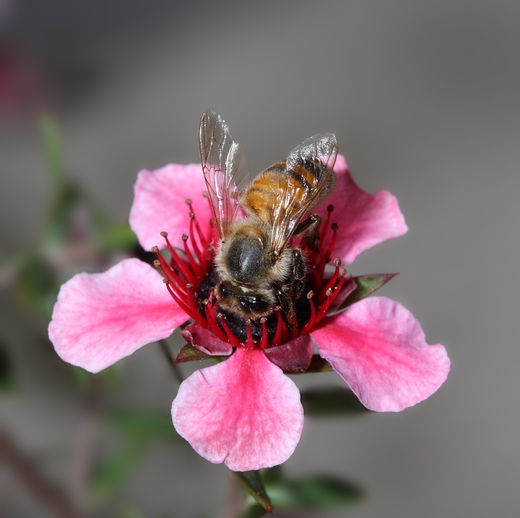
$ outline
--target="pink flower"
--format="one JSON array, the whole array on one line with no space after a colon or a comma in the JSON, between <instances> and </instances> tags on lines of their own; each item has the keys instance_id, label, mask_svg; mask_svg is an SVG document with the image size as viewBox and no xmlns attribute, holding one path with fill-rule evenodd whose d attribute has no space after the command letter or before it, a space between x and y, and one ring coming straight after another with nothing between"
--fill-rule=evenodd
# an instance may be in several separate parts
<instances>
[{"instance_id":1,"label":"pink flower","mask_svg":"<svg viewBox=\"0 0 520 518\"><path fill-rule=\"evenodd\" d=\"M202 196L205 186L200 165L170 165L152 172L142 170L136 184L130 222L143 248L157 251L165 285L152 267L136 259L127 259L102 274L79 274L62 286L49 328L49 335L58 353L64 360L96 373L150 342L168 337L176 327L192 319L182 333L192 347L206 354L230 357L215 365L197 371L182 383L172 406L173 422L177 430L201 456L215 463L223 462L234 471L254 470L283 463L293 452L303 430L303 411L297 386L282 372L304 372L310 365L316 343L322 356L346 382L366 407L378 411L398 411L422 401L436 391L446 378L449 370L449 360L443 345L428 345L418 321L403 306L384 297L370 297L337 311L356 285L339 262L350 264L360 252L387 239L404 234L407 228L395 198L386 191L370 196L354 184L343 156L338 156L335 167L338 184L321 211L323 219L320 253L308 251L312 289L305 301L304 317L291 332L279 310L257 323L246 324L221 315L212 291L216 283L213 267L215 236L208 200ZM160 230L173 257L168 262L156 247ZM325 271L325 261L337 256L334 272ZM183 210L186 198L190 206Z\"/></svg>"}]
</instances>

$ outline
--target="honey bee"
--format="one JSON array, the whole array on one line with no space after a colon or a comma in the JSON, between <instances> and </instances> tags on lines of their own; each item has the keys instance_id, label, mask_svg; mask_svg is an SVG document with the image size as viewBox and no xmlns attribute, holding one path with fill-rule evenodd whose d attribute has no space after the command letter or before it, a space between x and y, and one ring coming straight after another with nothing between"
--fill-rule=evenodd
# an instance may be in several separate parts
<instances>
[{"instance_id":1,"label":"honey bee","mask_svg":"<svg viewBox=\"0 0 520 518\"><path fill-rule=\"evenodd\" d=\"M308 248L317 250L319 242L320 215L311 213L331 191L335 184L334 166L337 154L337 141L334 134L329 133L312 136L293 149L285 159L268 168L243 190L239 188L247 182L247 167L245 157L239 145L234 141L224 120L214 110L206 110L201 119L199 131L199 151L209 199L219 236L219 243L214 265L219 278L213 291L221 309L242 321L256 321L270 316L277 307L282 309L289 330L297 326L296 306L305 291L309 270L305 249L291 244L294 236L302 236ZM237 219L239 208L245 217Z\"/></svg>"}]
</instances>

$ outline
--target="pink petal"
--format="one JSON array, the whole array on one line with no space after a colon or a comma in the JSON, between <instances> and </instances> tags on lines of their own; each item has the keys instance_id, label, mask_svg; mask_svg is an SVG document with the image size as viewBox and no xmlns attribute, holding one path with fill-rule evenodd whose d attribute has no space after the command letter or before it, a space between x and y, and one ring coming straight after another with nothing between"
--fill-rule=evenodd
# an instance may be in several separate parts
<instances>
[{"instance_id":1,"label":"pink petal","mask_svg":"<svg viewBox=\"0 0 520 518\"><path fill-rule=\"evenodd\" d=\"M175 303L168 292L159 275L151 266L136 259L126 259L105 272L98 274L81 273L75 276L61 287L49 327L49 336L59 356L64 360L92 372L97 372L113 364L146 344L169 336L174 329L189 318Z\"/></svg>"},{"instance_id":2,"label":"pink petal","mask_svg":"<svg viewBox=\"0 0 520 518\"><path fill-rule=\"evenodd\" d=\"M269 348L264 350L267 357L276 365L285 371L292 372L304 372L309 366L313 356L315 343L311 336L307 335L302 335L282 345Z\"/></svg>"},{"instance_id":3,"label":"pink petal","mask_svg":"<svg viewBox=\"0 0 520 518\"><path fill-rule=\"evenodd\" d=\"M351 176L345 159L342 155L338 155L334 169L337 176L337 181L335 189L324 205L334 204L334 210L331 216L331 221L339 224L336 245L333 251L333 258L338 257L348 264L352 263L359 253L371 247L388 239L397 237L407 232L408 228L405 223L396 198L388 192L380 191L373 195L368 194L356 185Z\"/></svg>"},{"instance_id":4,"label":"pink petal","mask_svg":"<svg viewBox=\"0 0 520 518\"><path fill-rule=\"evenodd\" d=\"M200 351L212 356L225 356L230 355L233 349L229 342L222 341L212 332L198 323L199 322L194 322L186 327L181 333L188 343Z\"/></svg>"},{"instance_id":5,"label":"pink petal","mask_svg":"<svg viewBox=\"0 0 520 518\"><path fill-rule=\"evenodd\" d=\"M200 164L178 165L174 163L153 171L144 170L139 173L134 189L134 199L129 218L130 226L137 236L142 247L149 251L153 246L164 247L164 239L160 236L160 232L168 231L170 242L175 246L182 247L182 234L188 234L190 220L189 216L190 208L186 203L186 199L192 199L192 207L200 226L204 230L208 229L211 216L208 200L202 195L206 188Z\"/></svg>"},{"instance_id":6,"label":"pink petal","mask_svg":"<svg viewBox=\"0 0 520 518\"><path fill-rule=\"evenodd\" d=\"M347 383L365 406L375 411L398 411L424 400L436 391L446 379L449 371L450 362L445 349L442 345L428 345L419 323L408 310L396 302L383 297L370 297L354 304L341 313L328 320L323 327L312 333L319 345L321 356L330 362L333 367Z\"/></svg>"},{"instance_id":7,"label":"pink petal","mask_svg":"<svg viewBox=\"0 0 520 518\"><path fill-rule=\"evenodd\" d=\"M173 422L179 434L184 437L201 456L214 463L224 462L231 470L240 471L255 470L283 463L293 452L300 438L303 426L303 411L297 387L281 370L267 359L263 351L238 348L230 358L217 365L197 371L181 384L178 395L172 406Z\"/></svg>"}]
</instances>

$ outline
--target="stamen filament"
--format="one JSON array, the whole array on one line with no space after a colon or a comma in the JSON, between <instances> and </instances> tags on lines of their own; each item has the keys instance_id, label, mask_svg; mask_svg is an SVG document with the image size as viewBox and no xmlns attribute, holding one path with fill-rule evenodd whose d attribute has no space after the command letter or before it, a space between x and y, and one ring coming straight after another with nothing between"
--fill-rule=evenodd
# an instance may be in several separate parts
<instances>
[{"instance_id":1,"label":"stamen filament","mask_svg":"<svg viewBox=\"0 0 520 518\"><path fill-rule=\"evenodd\" d=\"M161 232L161 234L164 238L166 242L169 251L172 257L172 260L176 263L188 282L192 284L197 284L197 280L193 273L187 266L183 260L179 256L169 241L167 232Z\"/></svg>"}]
</instances>

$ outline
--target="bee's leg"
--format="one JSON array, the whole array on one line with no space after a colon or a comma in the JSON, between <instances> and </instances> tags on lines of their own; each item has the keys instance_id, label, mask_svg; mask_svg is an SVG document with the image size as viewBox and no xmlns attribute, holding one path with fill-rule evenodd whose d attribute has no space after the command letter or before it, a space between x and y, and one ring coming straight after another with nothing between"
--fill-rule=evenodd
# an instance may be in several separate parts
<instances>
[{"instance_id":1,"label":"bee's leg","mask_svg":"<svg viewBox=\"0 0 520 518\"><path fill-rule=\"evenodd\" d=\"M294 248L292 251L292 278L289 293L292 301L298 300L301 296L305 287L308 268L302 252L299 248Z\"/></svg>"},{"instance_id":2,"label":"bee's leg","mask_svg":"<svg viewBox=\"0 0 520 518\"><path fill-rule=\"evenodd\" d=\"M298 224L294 232L294 235L304 234L305 243L309 249L319 253L320 235L319 231L321 223L321 216L318 214L312 214L310 217L303 221Z\"/></svg>"},{"instance_id":3,"label":"bee's leg","mask_svg":"<svg viewBox=\"0 0 520 518\"><path fill-rule=\"evenodd\" d=\"M274 287L275 294L284 316L287 324L290 330L295 329L297 326L296 315L293 302L290 296L290 286L277 283Z\"/></svg>"},{"instance_id":4,"label":"bee's leg","mask_svg":"<svg viewBox=\"0 0 520 518\"><path fill-rule=\"evenodd\" d=\"M304 256L299 248L292 249L292 275L289 283L282 285L278 285L275 289L276 296L283 311L286 319L287 324L290 330L296 330L298 326L298 322L297 318L295 305L300 298L304 291L306 283L308 267Z\"/></svg>"}]
</instances>

